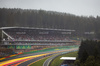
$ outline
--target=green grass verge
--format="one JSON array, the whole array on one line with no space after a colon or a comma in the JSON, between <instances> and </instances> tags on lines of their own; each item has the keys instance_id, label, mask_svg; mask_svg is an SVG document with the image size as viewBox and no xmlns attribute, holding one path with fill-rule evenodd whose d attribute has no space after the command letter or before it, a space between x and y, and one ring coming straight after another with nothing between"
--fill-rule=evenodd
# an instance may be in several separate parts
<instances>
[{"instance_id":1,"label":"green grass verge","mask_svg":"<svg viewBox=\"0 0 100 66\"><path fill-rule=\"evenodd\" d=\"M48 56L48 57L41 59L41 60L34 63L28 66L43 66L43 64L45 61L47 59L53 56Z\"/></svg>"},{"instance_id":2,"label":"green grass verge","mask_svg":"<svg viewBox=\"0 0 100 66\"><path fill-rule=\"evenodd\" d=\"M78 48L80 46L76 45L72 45L74 46L64 46L56 47L48 48L40 50L27 52L25 52L21 55L26 54L35 53L40 52L53 51L55 51L57 49L58 50L69 49L74 48Z\"/></svg>"},{"instance_id":3,"label":"green grass verge","mask_svg":"<svg viewBox=\"0 0 100 66\"><path fill-rule=\"evenodd\" d=\"M51 66L60 66L63 61L64 60L60 60L61 57L77 57L77 50L76 52L72 52L62 55L61 55L54 59L50 65Z\"/></svg>"}]
</instances>

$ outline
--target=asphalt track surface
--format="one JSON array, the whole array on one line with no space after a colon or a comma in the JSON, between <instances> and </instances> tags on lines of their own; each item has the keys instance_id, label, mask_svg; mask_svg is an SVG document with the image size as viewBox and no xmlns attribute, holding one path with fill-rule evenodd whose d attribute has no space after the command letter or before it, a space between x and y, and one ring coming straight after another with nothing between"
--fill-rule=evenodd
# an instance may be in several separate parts
<instances>
[{"instance_id":1,"label":"asphalt track surface","mask_svg":"<svg viewBox=\"0 0 100 66\"><path fill-rule=\"evenodd\" d=\"M32 63L38 61L40 59L44 58L44 56L47 56L59 53L64 52L70 51L77 50L77 48L73 49L60 50L54 51L42 52L29 54L17 56L16 57L10 58L8 60L1 62L0 61L0 66L27 66Z\"/></svg>"},{"instance_id":2,"label":"asphalt track surface","mask_svg":"<svg viewBox=\"0 0 100 66\"><path fill-rule=\"evenodd\" d=\"M50 63L52 59L54 59L57 55L58 57L58 54L54 56L49 58L44 62L43 66L49 66Z\"/></svg>"},{"instance_id":3,"label":"asphalt track surface","mask_svg":"<svg viewBox=\"0 0 100 66\"><path fill-rule=\"evenodd\" d=\"M52 61L52 60L61 55L71 52L71 51L67 52L64 52L58 53L55 55L51 57L46 60L45 61L43 64L43 66L50 66L50 64ZM74 50L74 51L78 51L76 50L78 49Z\"/></svg>"},{"instance_id":4,"label":"asphalt track surface","mask_svg":"<svg viewBox=\"0 0 100 66\"><path fill-rule=\"evenodd\" d=\"M42 56L35 58L30 60L18 65L19 66L28 66L29 64L39 60L40 59L44 57Z\"/></svg>"}]
</instances>

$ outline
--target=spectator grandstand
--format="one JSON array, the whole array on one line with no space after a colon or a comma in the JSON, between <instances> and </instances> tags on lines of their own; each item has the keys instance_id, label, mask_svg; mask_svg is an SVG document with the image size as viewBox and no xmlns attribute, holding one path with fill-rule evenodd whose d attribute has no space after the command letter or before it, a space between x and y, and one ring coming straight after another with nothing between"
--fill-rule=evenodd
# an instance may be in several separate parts
<instances>
[{"instance_id":1,"label":"spectator grandstand","mask_svg":"<svg viewBox=\"0 0 100 66\"><path fill-rule=\"evenodd\" d=\"M19 49L32 49L36 48L33 46L37 46L36 50L37 49L41 48L39 47L43 48L44 46L44 48L48 46L51 47L49 46L53 47L51 46L56 46L60 45L61 46L73 45L73 41L69 38L71 35L75 30L71 30L59 29L55 29L41 28L36 28L22 27L3 27L1 28L2 30L2 40L3 38L2 42L2 46L3 45L8 48Z\"/></svg>"}]
</instances>

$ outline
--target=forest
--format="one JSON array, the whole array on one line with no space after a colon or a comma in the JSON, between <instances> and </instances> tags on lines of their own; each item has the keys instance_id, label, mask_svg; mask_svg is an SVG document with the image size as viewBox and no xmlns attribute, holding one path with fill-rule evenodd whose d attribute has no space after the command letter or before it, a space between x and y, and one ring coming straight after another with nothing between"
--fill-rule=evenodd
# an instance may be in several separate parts
<instances>
[{"instance_id":1,"label":"forest","mask_svg":"<svg viewBox=\"0 0 100 66\"><path fill-rule=\"evenodd\" d=\"M100 48L100 41L88 40L83 41L81 42L81 46L79 48L78 57L76 61L75 62L76 65L81 66L100 66L100 50L99 52Z\"/></svg>"},{"instance_id":2,"label":"forest","mask_svg":"<svg viewBox=\"0 0 100 66\"><path fill-rule=\"evenodd\" d=\"M95 17L91 16L87 17L88 16L77 16L73 14L58 12L54 11L50 11L40 10L42 9L38 10L27 9L13 8L14 9L8 8L0 8L0 27L16 27L14 26L19 27L33 27L38 28L36 27L41 28L46 28L61 29L67 29L76 30L76 34L79 36L84 36L84 32L94 32L94 33L93 37L98 38L100 38L98 35L100 34L100 16Z\"/></svg>"}]
</instances>

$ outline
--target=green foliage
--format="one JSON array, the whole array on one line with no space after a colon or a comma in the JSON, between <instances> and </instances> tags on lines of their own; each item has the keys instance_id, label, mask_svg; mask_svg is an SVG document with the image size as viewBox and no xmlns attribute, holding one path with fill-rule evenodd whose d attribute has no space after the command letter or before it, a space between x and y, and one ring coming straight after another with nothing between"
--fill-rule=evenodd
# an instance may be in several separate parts
<instances>
[{"instance_id":1,"label":"green foliage","mask_svg":"<svg viewBox=\"0 0 100 66\"><path fill-rule=\"evenodd\" d=\"M61 57L77 57L77 52L72 52L62 55L59 56L54 59L50 65L51 66L60 66L61 64L64 60L60 60Z\"/></svg>"},{"instance_id":2,"label":"green foliage","mask_svg":"<svg viewBox=\"0 0 100 66\"><path fill-rule=\"evenodd\" d=\"M51 56L44 58L34 63L33 63L30 65L28 66L43 66L43 64L46 60L47 59L51 57Z\"/></svg>"},{"instance_id":3,"label":"green foliage","mask_svg":"<svg viewBox=\"0 0 100 66\"><path fill-rule=\"evenodd\" d=\"M74 64L79 66L80 64L80 60L76 60L74 63Z\"/></svg>"},{"instance_id":4,"label":"green foliage","mask_svg":"<svg viewBox=\"0 0 100 66\"><path fill-rule=\"evenodd\" d=\"M86 40L81 42L81 46L79 47L78 58L81 58L83 56L83 52L85 51L89 54L87 55L94 55L96 51L97 55L98 54L100 54L100 50L99 52L100 46L100 42L91 40ZM99 53L97 53L97 52L98 52Z\"/></svg>"},{"instance_id":5,"label":"green foliage","mask_svg":"<svg viewBox=\"0 0 100 66\"><path fill-rule=\"evenodd\" d=\"M78 16L72 15L74 14L64 13L51 11L39 10L29 10L23 9L25 10L21 9L11 9L1 8L0 11L0 27L7 27L11 26L10 27L14 26L23 27L31 27L46 28L50 28L65 29L72 29L76 30L76 33L74 35L82 37L92 38L94 37L98 37L99 35L100 34L96 35L95 34L93 35L85 35L84 32L89 31L87 32L92 31L98 33L100 31L99 27L100 29L100 18L98 15L95 19L95 17L90 17Z\"/></svg>"},{"instance_id":6,"label":"green foliage","mask_svg":"<svg viewBox=\"0 0 100 66\"><path fill-rule=\"evenodd\" d=\"M82 54L83 55L80 60L80 62L85 62L87 60L88 56L88 54L86 50L84 50Z\"/></svg>"},{"instance_id":7,"label":"green foliage","mask_svg":"<svg viewBox=\"0 0 100 66\"><path fill-rule=\"evenodd\" d=\"M99 53L99 50L97 46L94 48L94 52L93 55L95 58L98 57Z\"/></svg>"},{"instance_id":8,"label":"green foliage","mask_svg":"<svg viewBox=\"0 0 100 66\"><path fill-rule=\"evenodd\" d=\"M78 54L78 58L75 62L76 65L81 66L100 66L100 50L99 52L100 48L100 41L88 40L83 41L81 42L81 46L80 46Z\"/></svg>"}]
</instances>

